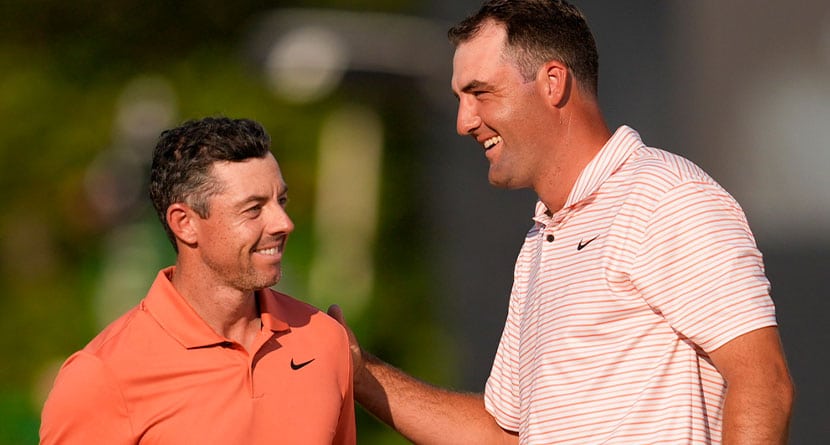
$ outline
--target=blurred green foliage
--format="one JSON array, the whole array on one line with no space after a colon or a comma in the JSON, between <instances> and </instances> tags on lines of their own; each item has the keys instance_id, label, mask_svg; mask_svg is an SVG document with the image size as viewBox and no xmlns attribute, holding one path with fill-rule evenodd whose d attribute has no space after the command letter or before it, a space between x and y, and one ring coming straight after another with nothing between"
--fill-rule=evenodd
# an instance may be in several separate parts
<instances>
[{"instance_id":1,"label":"blurred green foliage","mask_svg":"<svg viewBox=\"0 0 830 445\"><path fill-rule=\"evenodd\" d=\"M113 243L130 243L130 226L152 227L150 244L133 238L155 253L140 275L147 289L158 269L173 262L173 253L142 191L137 204L114 216L102 217L88 199L90 170L111 148L121 143L117 125L120 98L131 81L143 78L163 79L172 89L175 100L174 124L186 119L219 114L262 121L273 138L273 148L292 191L289 212L297 225L285 258L292 275L290 292L302 300L315 240L311 229L315 186L315 147L323 117L344 103L358 103L378 110L386 128L374 291L366 311L346 315L366 347L428 381L451 385L455 377L453 367L435 369L427 363L452 363L451 343L436 325L435 307L441 303L430 283L430 264L424 256L422 186L418 184L420 161L414 145L420 132L417 100L402 94L391 94L395 80L365 78L312 105L291 105L270 94L258 69L240 54L246 28L256 16L277 7L327 7L352 10L402 12L417 2L354 0L308 2L222 1L177 2L12 0L0 4L0 209L0 287L0 407L0 445L36 443L40 409L56 368L70 353L84 346L102 327L96 311L105 271L120 267L109 254ZM406 443L359 409L359 443ZM145 181L147 163L125 172ZM129 298L141 299L142 290Z\"/></svg>"}]
</instances>

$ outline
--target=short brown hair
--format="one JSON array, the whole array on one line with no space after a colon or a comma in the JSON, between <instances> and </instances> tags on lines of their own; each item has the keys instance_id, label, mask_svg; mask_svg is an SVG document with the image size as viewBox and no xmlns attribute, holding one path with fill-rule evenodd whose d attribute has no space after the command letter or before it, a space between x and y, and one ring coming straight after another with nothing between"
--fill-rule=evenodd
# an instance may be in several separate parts
<instances>
[{"instance_id":1,"label":"short brown hair","mask_svg":"<svg viewBox=\"0 0 830 445\"><path fill-rule=\"evenodd\" d=\"M474 37L484 23L491 20L505 26L507 38L506 54L514 60L525 79L529 81L535 77L540 66L550 60L560 61L568 67L584 89L596 95L598 87L598 54L594 37L583 14L574 6L565 1L555 0L490 0L483 4L479 10L449 30L448 35L451 42L456 46Z\"/></svg>"}]
</instances>

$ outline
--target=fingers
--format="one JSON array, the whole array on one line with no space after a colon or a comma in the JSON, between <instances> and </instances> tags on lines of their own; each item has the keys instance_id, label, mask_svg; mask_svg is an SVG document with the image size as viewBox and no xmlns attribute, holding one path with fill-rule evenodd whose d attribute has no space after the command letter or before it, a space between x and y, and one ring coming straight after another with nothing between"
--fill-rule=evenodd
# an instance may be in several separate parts
<instances>
[{"instance_id":1,"label":"fingers","mask_svg":"<svg viewBox=\"0 0 830 445\"><path fill-rule=\"evenodd\" d=\"M355 335L346 323L344 317L342 309L338 305L334 304L327 309L327 314L339 323L345 328L348 338L353 362L355 366L355 372L357 375L357 370L363 367L363 352Z\"/></svg>"},{"instance_id":2,"label":"fingers","mask_svg":"<svg viewBox=\"0 0 830 445\"><path fill-rule=\"evenodd\" d=\"M327 313L330 316L340 323L341 325L346 326L342 310L338 305L334 304L329 307Z\"/></svg>"},{"instance_id":3,"label":"fingers","mask_svg":"<svg viewBox=\"0 0 830 445\"><path fill-rule=\"evenodd\" d=\"M349 327L345 321L342 309L336 304L332 304L327 310L327 314L334 319L344 327L347 333L349 338L350 346L353 351L359 351L360 349L357 339L353 332Z\"/></svg>"}]
</instances>

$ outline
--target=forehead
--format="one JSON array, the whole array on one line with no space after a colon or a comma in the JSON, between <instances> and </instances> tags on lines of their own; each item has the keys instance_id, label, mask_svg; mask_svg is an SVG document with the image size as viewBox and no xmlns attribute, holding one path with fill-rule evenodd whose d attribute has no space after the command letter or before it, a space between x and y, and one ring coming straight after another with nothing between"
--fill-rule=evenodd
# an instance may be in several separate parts
<instances>
[{"instance_id":1,"label":"forehead","mask_svg":"<svg viewBox=\"0 0 830 445\"><path fill-rule=\"evenodd\" d=\"M272 154L268 154L261 158L250 158L240 162L221 161L213 164L212 174L215 179L222 184L223 194L242 195L264 193L268 190L275 188L280 191L286 188L278 163Z\"/></svg>"},{"instance_id":2,"label":"forehead","mask_svg":"<svg viewBox=\"0 0 830 445\"><path fill-rule=\"evenodd\" d=\"M470 39L458 45L453 58L453 68L452 87L455 92L463 90L466 85L473 81L480 81L492 76L494 72L502 68L507 63L503 54L506 40L506 32L503 26L491 21L483 23L477 34Z\"/></svg>"}]
</instances>

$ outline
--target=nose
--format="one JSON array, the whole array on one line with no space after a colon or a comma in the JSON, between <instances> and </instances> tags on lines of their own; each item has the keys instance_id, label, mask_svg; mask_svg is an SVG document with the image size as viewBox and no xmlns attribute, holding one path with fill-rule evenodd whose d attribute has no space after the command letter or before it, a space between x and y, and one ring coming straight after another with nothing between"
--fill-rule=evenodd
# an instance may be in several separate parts
<instances>
[{"instance_id":1,"label":"nose","mask_svg":"<svg viewBox=\"0 0 830 445\"><path fill-rule=\"evenodd\" d=\"M462 97L459 102L457 116L457 133L462 136L468 135L481 125L481 119L474 106L469 99Z\"/></svg>"},{"instance_id":2,"label":"nose","mask_svg":"<svg viewBox=\"0 0 830 445\"><path fill-rule=\"evenodd\" d=\"M283 234L287 235L293 231L295 227L293 222L286 212L285 208L279 205L273 205L274 209L271 213L268 229L272 234Z\"/></svg>"}]
</instances>

